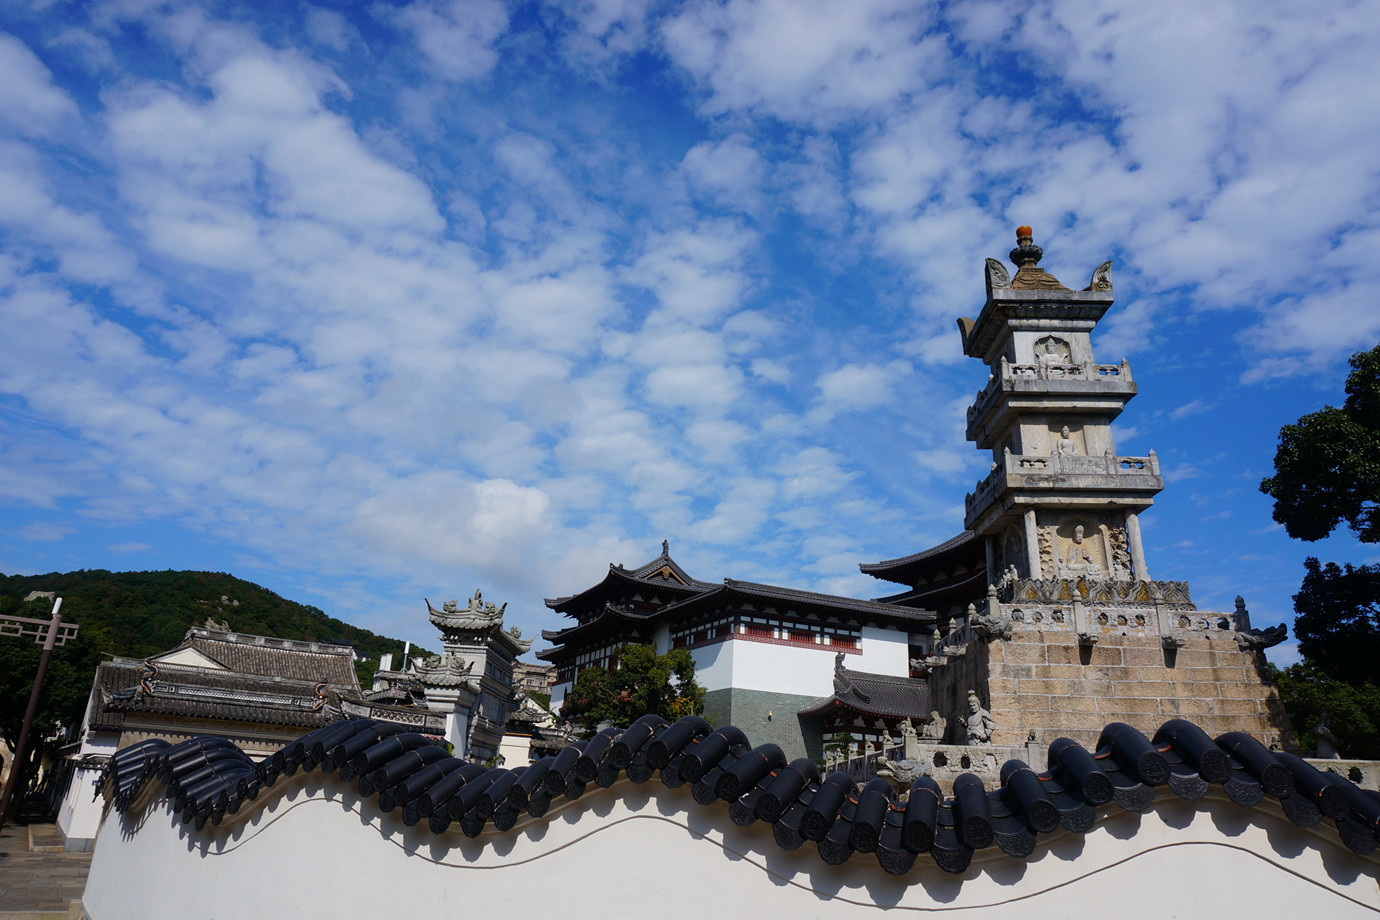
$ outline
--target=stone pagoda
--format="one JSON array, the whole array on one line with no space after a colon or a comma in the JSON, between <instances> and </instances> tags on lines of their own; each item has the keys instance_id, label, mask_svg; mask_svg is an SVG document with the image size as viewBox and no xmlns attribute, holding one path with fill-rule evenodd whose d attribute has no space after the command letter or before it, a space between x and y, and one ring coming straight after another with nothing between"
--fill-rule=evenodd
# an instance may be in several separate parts
<instances>
[{"instance_id":1,"label":"stone pagoda","mask_svg":"<svg viewBox=\"0 0 1380 920\"><path fill-rule=\"evenodd\" d=\"M1164 486L1153 450L1145 457L1117 457L1110 425L1137 391L1128 364L1097 364L1089 334L1113 302L1110 261L1098 266L1087 288L1073 292L1037 265L1044 252L1030 237L1030 228L1022 227L1010 256L1018 268L1013 278L1000 261L986 260L986 302L977 320L959 320L965 354L982 360L992 372L967 414L967 438L992 454L992 471L965 500L965 527L984 541L988 571L1006 578L1145 582L1149 581L1137 516Z\"/></svg>"},{"instance_id":2,"label":"stone pagoda","mask_svg":"<svg viewBox=\"0 0 1380 920\"><path fill-rule=\"evenodd\" d=\"M1289 743L1288 725L1274 689L1266 682L1263 649L1284 639L1285 629L1252 630L1243 600L1229 613L1198 611L1185 582L1151 579L1137 519L1163 487L1156 456L1119 456L1110 426L1137 391L1127 363L1097 363L1089 335L1113 303L1111 261L1097 267L1083 290L1071 290L1038 265L1044 253L1024 226L1010 255L1016 273L997 260L986 260L986 300L977 318L958 320L965 354L982 360L991 372L967 413L967 437L992 455L990 472L965 499L965 532L928 551L860 567L867 573L911 588L882 601L939 610L938 627L925 655L912 666L929 677L931 702L955 725L947 742L966 743L958 726L990 710L992 745L1016 747L1067 736L1091 745L1108 722L1126 722L1149 734L1168 719L1186 715L1210 733L1245 731L1271 743Z\"/></svg>"}]
</instances>

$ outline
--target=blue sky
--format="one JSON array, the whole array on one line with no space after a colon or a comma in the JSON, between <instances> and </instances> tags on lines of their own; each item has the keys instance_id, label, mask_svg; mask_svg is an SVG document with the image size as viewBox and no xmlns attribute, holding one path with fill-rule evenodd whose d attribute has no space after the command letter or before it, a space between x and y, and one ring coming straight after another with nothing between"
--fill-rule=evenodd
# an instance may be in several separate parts
<instances>
[{"instance_id":1,"label":"blue sky","mask_svg":"<svg viewBox=\"0 0 1380 920\"><path fill-rule=\"evenodd\" d=\"M989 462L963 439L963 413L986 369L961 355L954 319L980 309L984 257L1005 257L1017 224L1032 223L1049 271L1077 289L1102 259L1114 258L1117 303L1094 339L1100 361L1130 360L1141 393L1116 425L1119 453L1159 452L1168 487L1142 520L1152 574L1191 581L1200 608L1227 609L1243 593L1258 625L1289 621L1305 555L1361 563L1377 556L1345 535L1311 546L1288 540L1256 485L1270 471L1278 426L1341 397L1347 356L1380 340L1379 3L808 2L804 0L200 4L123 1L0 5L0 571L13 575L84 568L225 570L370 629L434 644L421 603L483 591L527 631L557 625L540 601L591 585L612 561L641 564L666 540L694 576L751 579L863 597L896 590L858 573L856 564L913 553L961 530L963 498Z\"/></svg>"}]
</instances>

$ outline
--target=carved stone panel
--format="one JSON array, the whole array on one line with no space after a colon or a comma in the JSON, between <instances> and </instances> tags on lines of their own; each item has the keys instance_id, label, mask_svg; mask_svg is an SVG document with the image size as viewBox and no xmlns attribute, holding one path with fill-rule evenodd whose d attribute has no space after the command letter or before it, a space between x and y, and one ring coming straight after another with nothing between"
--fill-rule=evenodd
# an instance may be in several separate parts
<instances>
[{"instance_id":1,"label":"carved stone panel","mask_svg":"<svg viewBox=\"0 0 1380 920\"><path fill-rule=\"evenodd\" d=\"M1100 528L1089 519L1070 517L1056 529L1058 577L1069 578L1085 577L1104 580L1110 573L1106 549Z\"/></svg>"},{"instance_id":2,"label":"carved stone panel","mask_svg":"<svg viewBox=\"0 0 1380 920\"><path fill-rule=\"evenodd\" d=\"M1069 364L1072 360L1072 352L1070 344L1065 340L1056 336L1044 336L1034 342L1034 352L1036 363L1044 365L1053 364Z\"/></svg>"},{"instance_id":3,"label":"carved stone panel","mask_svg":"<svg viewBox=\"0 0 1380 920\"><path fill-rule=\"evenodd\" d=\"M1084 456L1088 454L1085 434L1082 425L1076 422L1070 422L1063 420L1056 420L1049 423L1049 454L1064 456Z\"/></svg>"}]
</instances>

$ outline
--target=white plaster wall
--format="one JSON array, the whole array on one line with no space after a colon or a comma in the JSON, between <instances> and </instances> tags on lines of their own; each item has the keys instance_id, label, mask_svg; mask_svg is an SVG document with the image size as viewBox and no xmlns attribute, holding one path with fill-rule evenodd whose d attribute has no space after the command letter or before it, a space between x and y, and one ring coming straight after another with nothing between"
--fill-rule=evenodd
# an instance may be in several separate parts
<instances>
[{"instance_id":1,"label":"white plaster wall","mask_svg":"<svg viewBox=\"0 0 1380 920\"><path fill-rule=\"evenodd\" d=\"M214 918L218 920L432 915L442 905L459 905L467 916L649 916L664 920L756 916L837 918L911 916L939 911L945 915L1013 920L1059 920L1108 912L1123 920L1175 917L1372 917L1380 907L1380 862L1346 852L1331 827L1306 830L1291 825L1275 805L1247 811L1216 796L1191 804L1172 798L1141 817L1114 809L1090 834L1048 836L1028 861L1012 860L993 848L982 851L962 876L944 874L923 854L905 877L887 876L870 856L856 855L841 868L824 865L810 843L791 853L778 848L767 825L734 827L722 806L696 806L687 790L624 781L506 832L491 831L471 841L455 829L437 838L421 826L409 829L333 779L314 772L285 781L284 792L232 824L195 833L160 803L132 821L112 814L98 840L83 901L89 920Z\"/></svg>"},{"instance_id":2,"label":"white plaster wall","mask_svg":"<svg viewBox=\"0 0 1380 920\"><path fill-rule=\"evenodd\" d=\"M656 651L660 655L666 654L670 651L671 645L671 632L669 623L656 624L653 639L653 645Z\"/></svg>"},{"instance_id":3,"label":"white plaster wall","mask_svg":"<svg viewBox=\"0 0 1380 920\"><path fill-rule=\"evenodd\" d=\"M527 736L505 735L500 742L498 752L503 759L503 765L508 768L524 766L530 763L531 738Z\"/></svg>"},{"instance_id":4,"label":"white plaster wall","mask_svg":"<svg viewBox=\"0 0 1380 920\"><path fill-rule=\"evenodd\" d=\"M695 664L695 681L708 691L724 689L733 686L733 664L736 646L743 644L735 641L725 641L690 650Z\"/></svg>"},{"instance_id":5,"label":"white plaster wall","mask_svg":"<svg viewBox=\"0 0 1380 920\"><path fill-rule=\"evenodd\" d=\"M568 692L572 689L573 685L571 682L562 682L554 685L552 689L550 704L550 710L554 713L559 713L561 707Z\"/></svg>"},{"instance_id":6,"label":"white plaster wall","mask_svg":"<svg viewBox=\"0 0 1380 920\"><path fill-rule=\"evenodd\" d=\"M58 827L69 849L83 849L78 843L95 839L101 822L104 801L94 795L95 785L101 774L101 769L78 769L74 773L58 815Z\"/></svg>"},{"instance_id":7,"label":"white plaster wall","mask_svg":"<svg viewBox=\"0 0 1380 920\"><path fill-rule=\"evenodd\" d=\"M763 643L744 640L733 640L720 645L732 647L732 687L744 689L810 696L827 696L833 692L834 662L836 651L827 646L806 647ZM846 664L852 668L861 656L848 655Z\"/></svg>"},{"instance_id":8,"label":"white plaster wall","mask_svg":"<svg viewBox=\"0 0 1380 920\"><path fill-rule=\"evenodd\" d=\"M863 626L861 630L861 656L848 656L844 665L849 669L903 677L909 676L908 633L893 629Z\"/></svg>"},{"instance_id":9,"label":"white plaster wall","mask_svg":"<svg viewBox=\"0 0 1380 920\"><path fill-rule=\"evenodd\" d=\"M65 840L89 840L95 837L101 821L102 805L101 801L93 801L94 783L101 773L101 769L85 770L78 769L74 773L59 811L57 823ZM87 715L83 720L84 732L78 758L94 754L108 756L116 752L120 738L119 732L91 731L85 730L92 706L88 702Z\"/></svg>"}]
</instances>

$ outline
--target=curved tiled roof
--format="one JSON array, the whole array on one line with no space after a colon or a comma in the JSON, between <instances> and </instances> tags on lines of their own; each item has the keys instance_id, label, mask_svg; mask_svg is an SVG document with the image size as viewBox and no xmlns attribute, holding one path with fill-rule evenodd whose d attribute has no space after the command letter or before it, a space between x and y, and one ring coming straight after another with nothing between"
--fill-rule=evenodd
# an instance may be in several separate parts
<instances>
[{"instance_id":1,"label":"curved tiled roof","mask_svg":"<svg viewBox=\"0 0 1380 920\"><path fill-rule=\"evenodd\" d=\"M918 574L929 567L950 565L956 561L971 558L981 562L981 567L985 572L985 550L981 540L973 531L965 530L959 534L931 548L903 557L871 563L859 563L859 571L881 579L912 586Z\"/></svg>"},{"instance_id":2,"label":"curved tiled roof","mask_svg":"<svg viewBox=\"0 0 1380 920\"><path fill-rule=\"evenodd\" d=\"M657 611L657 615L669 617L681 614L697 607L721 603L726 599L745 599L777 602L797 608L809 608L834 614L844 613L856 615L861 619L908 627L920 626L935 622L935 613L921 608L905 607L873 601L806 591L759 583L725 579L722 586L675 603Z\"/></svg>"},{"instance_id":3,"label":"curved tiled roof","mask_svg":"<svg viewBox=\"0 0 1380 920\"><path fill-rule=\"evenodd\" d=\"M1016 860L1033 854L1040 836L1058 831L1085 833L1097 824L1100 806L1114 804L1134 813L1150 810L1166 789L1182 800L1200 800L1214 785L1242 809L1275 799L1289 819L1303 828L1331 821L1344 845L1362 856L1374 852L1380 827L1380 797L1288 754L1271 752L1249 735L1231 732L1214 740L1185 719L1166 722L1151 740L1121 723L1107 726L1094 752L1062 738L1050 745L1048 769L1041 773L1014 759L1002 766L1000 785L989 789L973 774L961 774L947 798L930 778L917 779L902 802L881 779L860 788L844 772L821 777L813 762L803 758L789 763L773 743L755 747L733 726L715 730L700 717L686 717L672 724L649 715L626 729L613 728L525 767L491 769L450 757L438 739L369 720L338 722L305 735L258 764L224 739L199 737L173 745L155 738L113 754L98 783L120 813L143 807L159 794L169 798L187 824L218 824L298 770L322 770L373 798L384 813L401 808L402 822L419 835L437 835L440 846L453 825L472 838L490 825L506 833L525 815L540 820L556 798L578 799L591 784L607 788L625 776L638 785L656 778L668 788L691 784L694 799L702 808L725 808L735 824L769 823L778 846L791 851L811 841L826 864L839 865L858 852L871 854L888 874L907 874L922 856L951 874L965 871L976 851L993 848Z\"/></svg>"},{"instance_id":4,"label":"curved tiled roof","mask_svg":"<svg viewBox=\"0 0 1380 920\"><path fill-rule=\"evenodd\" d=\"M836 672L834 693L809 704L797 713L802 716L824 715L837 708L845 708L857 713L893 719L915 719L923 722L929 719L929 682L904 677L856 671L840 667Z\"/></svg>"},{"instance_id":5,"label":"curved tiled roof","mask_svg":"<svg viewBox=\"0 0 1380 920\"><path fill-rule=\"evenodd\" d=\"M239 673L300 680L323 681L343 686L357 686L352 648L324 643L231 633L193 627L181 644L166 655L184 648L190 648L231 670Z\"/></svg>"}]
</instances>

